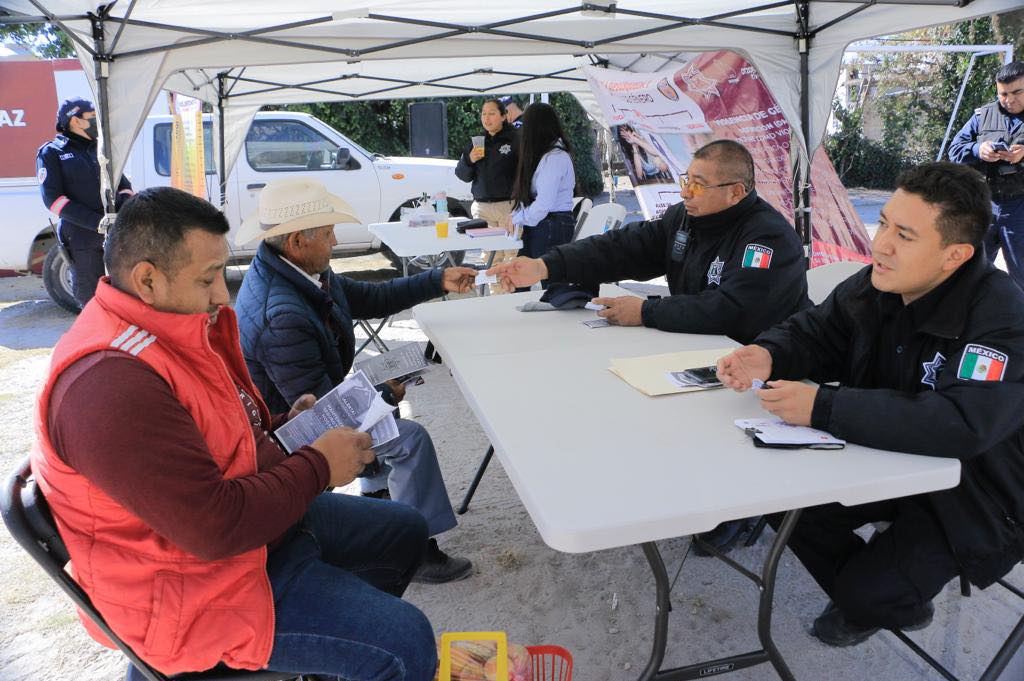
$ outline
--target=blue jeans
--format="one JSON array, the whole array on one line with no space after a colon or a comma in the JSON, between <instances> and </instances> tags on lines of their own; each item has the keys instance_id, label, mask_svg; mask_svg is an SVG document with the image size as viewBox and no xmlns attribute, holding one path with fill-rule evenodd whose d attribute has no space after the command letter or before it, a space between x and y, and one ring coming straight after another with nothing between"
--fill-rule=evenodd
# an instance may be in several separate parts
<instances>
[{"instance_id":1,"label":"blue jeans","mask_svg":"<svg viewBox=\"0 0 1024 681\"><path fill-rule=\"evenodd\" d=\"M403 419L397 419L399 434L398 438L374 449L378 459L382 464L383 473L372 478L361 479L361 487L363 492L379 490L386 485L393 501L404 503L418 510L427 521L429 536L435 536L455 527L457 522L439 466L436 451L429 434L420 423Z\"/></svg>"},{"instance_id":2,"label":"blue jeans","mask_svg":"<svg viewBox=\"0 0 1024 681\"><path fill-rule=\"evenodd\" d=\"M523 227L523 246L517 255L533 258L539 258L553 248L571 242L574 231L575 225L571 211L550 213L534 227L527 226ZM541 287L547 289L547 280L542 280Z\"/></svg>"},{"instance_id":3,"label":"blue jeans","mask_svg":"<svg viewBox=\"0 0 1024 681\"><path fill-rule=\"evenodd\" d=\"M275 635L268 669L308 674L318 674L365 681L431 681L438 664L433 629L423 612L400 598L422 558L427 539L425 519L413 508L399 503L332 493L320 495L310 506L296 534L268 557L267 567L275 605ZM144 678L132 668L128 681Z\"/></svg>"},{"instance_id":4,"label":"blue jeans","mask_svg":"<svg viewBox=\"0 0 1024 681\"><path fill-rule=\"evenodd\" d=\"M986 252L989 262L994 261L1000 248L1002 248L1008 273L1020 287L1024 289L1024 196L992 203L994 221L986 234L985 243Z\"/></svg>"}]
</instances>

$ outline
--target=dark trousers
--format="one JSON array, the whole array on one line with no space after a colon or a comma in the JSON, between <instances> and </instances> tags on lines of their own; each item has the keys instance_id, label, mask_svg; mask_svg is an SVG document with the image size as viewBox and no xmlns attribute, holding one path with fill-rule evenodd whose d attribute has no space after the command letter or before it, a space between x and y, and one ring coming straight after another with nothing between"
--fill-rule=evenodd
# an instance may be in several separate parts
<instances>
[{"instance_id":1,"label":"dark trousers","mask_svg":"<svg viewBox=\"0 0 1024 681\"><path fill-rule=\"evenodd\" d=\"M369 681L430 681L438 665L433 628L423 612L400 598L419 564L427 541L426 523L419 512L405 504L325 492L312 502L297 532L267 557L267 571L274 599L274 642L267 669ZM144 681L144 676L130 665L127 681Z\"/></svg>"},{"instance_id":2,"label":"dark trousers","mask_svg":"<svg viewBox=\"0 0 1024 681\"><path fill-rule=\"evenodd\" d=\"M73 296L83 306L93 297L99 280L105 273L103 258L103 235L74 226L62 224L59 229L60 240L70 260Z\"/></svg>"},{"instance_id":3,"label":"dark trousers","mask_svg":"<svg viewBox=\"0 0 1024 681\"><path fill-rule=\"evenodd\" d=\"M534 227L523 227L523 246L517 255L533 258L539 258L553 248L571 242L575 226L571 211L550 213ZM541 280L542 288L547 288L547 280Z\"/></svg>"},{"instance_id":4,"label":"dark trousers","mask_svg":"<svg viewBox=\"0 0 1024 681\"><path fill-rule=\"evenodd\" d=\"M986 254L990 263L994 261L999 249L1002 248L1008 273L1019 286L1024 290L1024 195L1016 198L993 201L993 222L985 237Z\"/></svg>"},{"instance_id":5,"label":"dark trousers","mask_svg":"<svg viewBox=\"0 0 1024 681\"><path fill-rule=\"evenodd\" d=\"M913 624L920 619L923 607L960 571L942 530L923 495L850 507L834 504L810 508L803 512L788 544L812 576L850 622L863 626L898 627ZM890 521L890 527L866 542L853 532L866 523ZM777 529L783 516L770 517L770 523Z\"/></svg>"}]
</instances>

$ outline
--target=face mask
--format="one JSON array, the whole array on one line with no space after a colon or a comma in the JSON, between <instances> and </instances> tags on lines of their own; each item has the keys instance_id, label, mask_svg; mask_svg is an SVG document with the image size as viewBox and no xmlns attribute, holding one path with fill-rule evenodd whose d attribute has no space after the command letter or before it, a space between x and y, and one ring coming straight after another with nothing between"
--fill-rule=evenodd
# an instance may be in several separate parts
<instances>
[{"instance_id":1,"label":"face mask","mask_svg":"<svg viewBox=\"0 0 1024 681\"><path fill-rule=\"evenodd\" d=\"M81 130L81 134L85 136L91 141L95 141L98 136L98 130L95 119L84 119L85 125Z\"/></svg>"}]
</instances>

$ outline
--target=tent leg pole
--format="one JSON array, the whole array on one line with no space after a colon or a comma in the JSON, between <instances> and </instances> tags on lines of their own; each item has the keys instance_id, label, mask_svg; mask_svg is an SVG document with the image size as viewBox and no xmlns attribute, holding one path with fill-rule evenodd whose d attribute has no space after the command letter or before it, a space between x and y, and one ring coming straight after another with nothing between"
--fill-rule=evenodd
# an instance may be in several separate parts
<instances>
[{"instance_id":1,"label":"tent leg pole","mask_svg":"<svg viewBox=\"0 0 1024 681\"><path fill-rule=\"evenodd\" d=\"M111 151L110 119L109 110L109 71L111 60L110 56L106 51L106 44L104 24L108 6L100 8L98 14L89 14L95 51L94 64L94 74L97 91L97 113L102 134L100 152L101 185L104 174L107 181L103 193L103 201L106 215L112 215L115 211L114 195L118 186L114 178ZM105 232L107 226L105 221L101 221L100 231Z\"/></svg>"},{"instance_id":2,"label":"tent leg pole","mask_svg":"<svg viewBox=\"0 0 1024 681\"><path fill-rule=\"evenodd\" d=\"M224 104L226 97L225 81L227 76L221 72L218 76L218 99L217 103L218 115L218 135L219 139L218 152L220 200L220 207L222 211L225 209L227 180L227 173L225 165L226 156L225 145L225 122L224 118L225 110Z\"/></svg>"},{"instance_id":3,"label":"tent leg pole","mask_svg":"<svg viewBox=\"0 0 1024 681\"><path fill-rule=\"evenodd\" d=\"M806 165L797 175L797 185L794 189L794 199L799 198L797 204L800 208L797 218L799 228L804 244L806 264L809 270L812 252L811 197L810 187L811 167L811 146L810 104L809 89L810 85L809 62L809 54L812 36L810 32L810 3L805 0L797 3L798 28L797 39L800 56L800 89L801 129L803 134Z\"/></svg>"}]
</instances>

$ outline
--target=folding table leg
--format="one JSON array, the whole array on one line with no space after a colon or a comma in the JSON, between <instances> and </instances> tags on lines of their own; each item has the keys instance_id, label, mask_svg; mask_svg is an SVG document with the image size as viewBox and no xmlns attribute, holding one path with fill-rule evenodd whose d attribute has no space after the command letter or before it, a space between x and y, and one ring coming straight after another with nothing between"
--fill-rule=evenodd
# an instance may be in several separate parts
<instances>
[{"instance_id":1,"label":"folding table leg","mask_svg":"<svg viewBox=\"0 0 1024 681\"><path fill-rule=\"evenodd\" d=\"M760 593L758 621L758 634L760 641L779 677L785 681L795 681L795 677L786 664L772 638L771 626L774 592L778 565L788 541L802 513L802 508L786 512L764 564L762 576L762 587Z\"/></svg>"},{"instance_id":2,"label":"folding table leg","mask_svg":"<svg viewBox=\"0 0 1024 681\"><path fill-rule=\"evenodd\" d=\"M459 515L465 514L486 469L494 453L494 448L492 444L488 449L480 463L473 480L457 511Z\"/></svg>"},{"instance_id":3,"label":"folding table leg","mask_svg":"<svg viewBox=\"0 0 1024 681\"><path fill-rule=\"evenodd\" d=\"M802 510L794 510L787 512L763 566L760 577L722 555L715 555L725 563L753 581L760 588L760 596L757 626L762 649L666 670L660 669L665 653L667 641L670 585L664 564L655 544L650 542L641 545L655 579L656 587L656 614L654 639L650 658L638 681L688 681L725 673L766 663L770 663L783 681L796 681L778 650L771 636L771 623L774 592L777 568L787 541L793 530Z\"/></svg>"}]
</instances>

